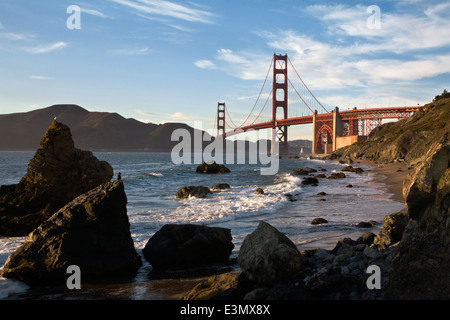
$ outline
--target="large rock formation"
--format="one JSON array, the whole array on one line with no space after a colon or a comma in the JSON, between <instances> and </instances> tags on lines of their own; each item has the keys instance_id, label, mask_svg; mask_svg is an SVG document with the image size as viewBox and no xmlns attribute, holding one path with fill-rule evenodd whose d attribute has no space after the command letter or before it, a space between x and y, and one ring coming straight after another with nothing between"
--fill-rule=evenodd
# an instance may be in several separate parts
<instances>
[{"instance_id":1,"label":"large rock formation","mask_svg":"<svg viewBox=\"0 0 450 320\"><path fill-rule=\"evenodd\" d=\"M128 274L134 272L141 264L140 256L136 253L129 229L129 224L126 207L127 200L122 180L106 183L78 197L55 213L31 233L20 247L8 257L1 274L4 277L19 280L31 285L65 284L68 277L67 269L71 264L80 267L82 282L91 279L108 276Z\"/></svg>"},{"instance_id":2,"label":"large rock formation","mask_svg":"<svg viewBox=\"0 0 450 320\"><path fill-rule=\"evenodd\" d=\"M63 206L78 196L103 183L110 181L113 175L113 168L106 162L100 161L89 151L83 151L75 148L69 127L54 120L47 130L40 143L40 147L28 165L28 171L18 184L0 187L0 235L7 236L23 236L28 234Z\"/></svg>"},{"instance_id":3,"label":"large rock formation","mask_svg":"<svg viewBox=\"0 0 450 320\"><path fill-rule=\"evenodd\" d=\"M154 269L166 269L187 268L210 264L227 262L234 246L232 240L230 229L190 224L166 224L150 238L143 250L144 257L151 263Z\"/></svg>"},{"instance_id":4,"label":"large rock formation","mask_svg":"<svg viewBox=\"0 0 450 320\"><path fill-rule=\"evenodd\" d=\"M387 295L392 298L399 299L450 299L450 279L449 275L450 265L450 148L449 133L443 135L442 139L432 145L421 163L414 168L405 180L403 191L407 206L410 219L398 248L398 253L391 265L389 287Z\"/></svg>"}]
</instances>

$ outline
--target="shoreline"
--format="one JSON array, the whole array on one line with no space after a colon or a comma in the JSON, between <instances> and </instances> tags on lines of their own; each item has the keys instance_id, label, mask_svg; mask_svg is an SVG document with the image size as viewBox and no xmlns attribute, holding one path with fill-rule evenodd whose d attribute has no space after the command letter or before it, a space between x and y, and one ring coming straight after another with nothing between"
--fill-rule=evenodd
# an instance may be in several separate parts
<instances>
[{"instance_id":1,"label":"shoreline","mask_svg":"<svg viewBox=\"0 0 450 320\"><path fill-rule=\"evenodd\" d=\"M400 203L405 204L403 194L403 182L409 172L407 163L403 162L394 163L378 164L370 160L358 160L349 165L356 167L360 165L368 166L370 168L365 171L372 173L371 177L372 179L368 184L375 184L375 188L383 190L389 195L389 199ZM330 250L334 249L339 239L344 237L355 240L361 236L366 231L377 233L382 227L382 223L368 229L362 229L351 231L334 236L303 244L297 245L297 248L301 251L308 250L321 249ZM395 212L385 214L388 215Z\"/></svg>"}]
</instances>

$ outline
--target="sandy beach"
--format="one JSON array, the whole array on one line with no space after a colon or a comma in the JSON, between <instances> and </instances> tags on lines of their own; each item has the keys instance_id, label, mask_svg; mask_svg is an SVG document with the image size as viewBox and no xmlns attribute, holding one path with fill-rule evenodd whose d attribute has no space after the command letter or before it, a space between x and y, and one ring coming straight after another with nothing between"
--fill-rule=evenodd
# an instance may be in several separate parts
<instances>
[{"instance_id":1,"label":"sandy beach","mask_svg":"<svg viewBox=\"0 0 450 320\"><path fill-rule=\"evenodd\" d=\"M376 173L375 178L375 182L380 182L385 184L388 192L392 194L392 199L403 203L404 201L402 189L403 189L403 182L409 172L407 163L403 162L382 164L377 164L371 161L361 160L360 163L371 166L372 170Z\"/></svg>"}]
</instances>

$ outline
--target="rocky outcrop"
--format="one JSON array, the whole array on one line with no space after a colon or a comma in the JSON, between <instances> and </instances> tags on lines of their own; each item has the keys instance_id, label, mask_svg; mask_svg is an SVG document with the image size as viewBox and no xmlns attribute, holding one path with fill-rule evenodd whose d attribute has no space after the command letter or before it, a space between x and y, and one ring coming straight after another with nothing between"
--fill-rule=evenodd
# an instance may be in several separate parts
<instances>
[{"instance_id":1,"label":"rocky outcrop","mask_svg":"<svg viewBox=\"0 0 450 320\"><path fill-rule=\"evenodd\" d=\"M175 195L176 199L188 199L192 197L201 198L206 198L207 195L212 193L210 189L206 187L200 186L186 186L179 189Z\"/></svg>"},{"instance_id":2,"label":"rocky outcrop","mask_svg":"<svg viewBox=\"0 0 450 320\"><path fill-rule=\"evenodd\" d=\"M103 183L110 181L113 175L113 168L106 162L100 161L89 151L83 151L75 148L69 127L54 120L47 130L40 143L40 147L28 165L28 171L18 184L0 187L0 235L7 236L25 236L71 200Z\"/></svg>"},{"instance_id":3,"label":"rocky outcrop","mask_svg":"<svg viewBox=\"0 0 450 320\"><path fill-rule=\"evenodd\" d=\"M402 211L388 215L384 218L383 225L378 234L373 240L373 246L381 250L385 249L397 243L401 240L403 233L408 223L409 219L406 208Z\"/></svg>"},{"instance_id":4,"label":"rocky outcrop","mask_svg":"<svg viewBox=\"0 0 450 320\"><path fill-rule=\"evenodd\" d=\"M333 173L326 178L328 179L341 179L346 178L346 175L342 172L336 172L338 173Z\"/></svg>"},{"instance_id":5,"label":"rocky outcrop","mask_svg":"<svg viewBox=\"0 0 450 320\"><path fill-rule=\"evenodd\" d=\"M201 173L212 174L216 174L229 173L230 171L229 169L222 164L220 165L215 162L212 163L204 162L197 167L196 172Z\"/></svg>"},{"instance_id":6,"label":"rocky outcrop","mask_svg":"<svg viewBox=\"0 0 450 320\"><path fill-rule=\"evenodd\" d=\"M130 232L126 206L127 200L122 181L107 182L78 197L55 213L31 233L20 247L8 257L1 274L4 277L19 280L31 285L45 285L54 284L65 285L68 276L67 269L71 264L80 267L82 281L106 277L130 274L136 271L141 264L141 260L134 247Z\"/></svg>"},{"instance_id":7,"label":"rocky outcrop","mask_svg":"<svg viewBox=\"0 0 450 320\"><path fill-rule=\"evenodd\" d=\"M399 299L450 299L450 279L449 275L450 265L450 151L449 133L447 133L437 142L432 145L420 164L415 167L408 175L404 182L404 187L403 191L410 219L398 247L398 252L392 263L389 281L388 297Z\"/></svg>"},{"instance_id":8,"label":"rocky outcrop","mask_svg":"<svg viewBox=\"0 0 450 320\"><path fill-rule=\"evenodd\" d=\"M245 275L255 283L265 285L271 285L280 280L295 277L302 269L304 262L304 258L290 239L269 224L262 221L254 231L245 238L239 251L238 262Z\"/></svg>"},{"instance_id":9,"label":"rocky outcrop","mask_svg":"<svg viewBox=\"0 0 450 320\"><path fill-rule=\"evenodd\" d=\"M231 232L229 229L190 224L166 224L150 238L143 250L144 257L151 263L154 269L169 269L186 268L217 263L223 263L227 262L234 246L232 239Z\"/></svg>"},{"instance_id":10,"label":"rocky outcrop","mask_svg":"<svg viewBox=\"0 0 450 320\"><path fill-rule=\"evenodd\" d=\"M365 171L361 168L351 166L348 166L344 167L341 171L346 172L350 172L361 173Z\"/></svg>"}]
</instances>

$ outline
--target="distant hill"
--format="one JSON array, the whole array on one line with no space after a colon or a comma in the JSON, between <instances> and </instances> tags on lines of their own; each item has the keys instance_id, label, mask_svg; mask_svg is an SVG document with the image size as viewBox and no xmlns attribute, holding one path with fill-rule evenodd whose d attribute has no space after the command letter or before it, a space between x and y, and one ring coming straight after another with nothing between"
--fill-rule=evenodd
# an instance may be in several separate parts
<instances>
[{"instance_id":1,"label":"distant hill","mask_svg":"<svg viewBox=\"0 0 450 320\"><path fill-rule=\"evenodd\" d=\"M178 141L171 141L171 135L174 129L183 128L193 134L196 129L182 123L168 123L160 125L140 122L134 119L127 119L116 113L100 112L91 112L77 105L56 105L24 113L19 113L0 115L0 150L36 150L39 146L40 140L55 117L61 122L70 127L76 147L84 150L109 151L151 151L160 152L171 151L174 145L178 144Z\"/></svg>"},{"instance_id":2,"label":"distant hill","mask_svg":"<svg viewBox=\"0 0 450 320\"><path fill-rule=\"evenodd\" d=\"M39 146L40 140L55 117L60 122L70 127L75 146L79 149L97 151L138 151L169 152L181 141L171 141L172 132L177 129L187 129L194 138L195 129L183 123L168 123L162 124L144 123L131 118L125 118L116 113L100 112L91 112L79 106L78 105L56 105L24 113L5 114L0 116L0 150L36 150ZM311 141L305 140L295 140L288 143L291 153L299 154L302 149L305 155L311 151ZM203 146L208 145L212 139L204 139ZM270 150L270 141L267 141L267 150ZM205 137L210 137L208 133L202 132ZM246 149L248 149L249 142L246 142ZM193 137L191 143L195 143Z\"/></svg>"}]
</instances>

